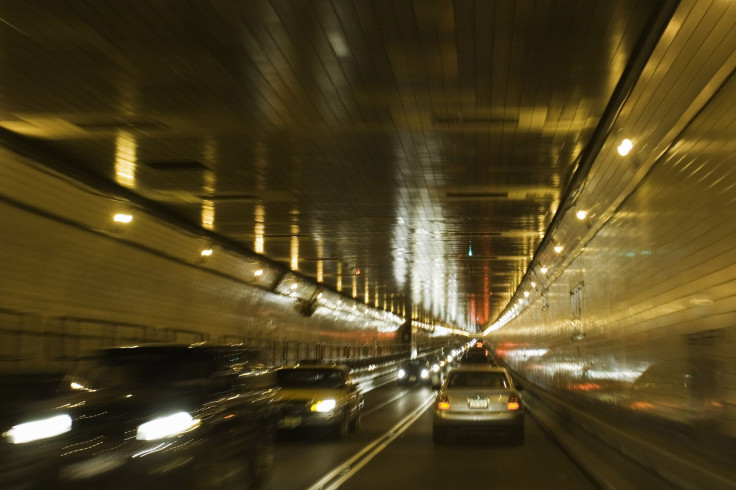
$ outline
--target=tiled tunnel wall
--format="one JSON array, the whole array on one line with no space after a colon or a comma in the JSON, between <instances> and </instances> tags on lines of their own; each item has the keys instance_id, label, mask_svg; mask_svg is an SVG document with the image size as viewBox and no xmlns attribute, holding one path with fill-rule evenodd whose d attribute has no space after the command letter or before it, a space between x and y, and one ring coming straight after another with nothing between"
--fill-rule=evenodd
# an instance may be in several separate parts
<instances>
[{"instance_id":1,"label":"tiled tunnel wall","mask_svg":"<svg viewBox=\"0 0 736 490\"><path fill-rule=\"evenodd\" d=\"M333 300L333 308L318 308L311 317L301 314L300 305L317 293L313 284L290 289L297 277L258 260L217 246L212 256L203 259L199 252L212 244L207 237L173 226L126 200L106 194L65 177L5 148L0 153L0 228L6 230L0 243L4 266L0 278L0 373L66 369L65 365L87 349L152 341L195 342L207 340L249 343L263 347L273 364L313 356L337 357L387 354L398 348L393 335L403 320L384 311L361 315L344 301L342 308ZM129 227L113 223L112 216L118 212L128 212L135 216ZM328 306L329 296L320 303Z\"/></svg>"},{"instance_id":2,"label":"tiled tunnel wall","mask_svg":"<svg viewBox=\"0 0 736 490\"><path fill-rule=\"evenodd\" d=\"M491 335L507 362L531 381L560 395L584 402L593 402L658 420L712 429L721 434L736 436L736 224L736 169L731 135L736 132L734 105L736 85L731 79L693 121L580 253L529 307L506 326Z\"/></svg>"}]
</instances>

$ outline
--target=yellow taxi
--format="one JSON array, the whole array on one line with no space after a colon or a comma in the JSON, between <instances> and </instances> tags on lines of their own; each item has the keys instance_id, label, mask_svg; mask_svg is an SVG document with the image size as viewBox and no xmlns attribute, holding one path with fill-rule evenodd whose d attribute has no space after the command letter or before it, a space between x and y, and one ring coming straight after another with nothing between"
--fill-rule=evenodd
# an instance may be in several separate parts
<instances>
[{"instance_id":1,"label":"yellow taxi","mask_svg":"<svg viewBox=\"0 0 736 490\"><path fill-rule=\"evenodd\" d=\"M350 374L347 367L334 364L308 363L301 363L293 366L283 367L276 369L280 410L281 415L277 425L280 430L290 430L313 427L326 428L339 439L346 437L349 432L356 430L360 425L361 413L364 403L363 393Z\"/></svg>"}]
</instances>

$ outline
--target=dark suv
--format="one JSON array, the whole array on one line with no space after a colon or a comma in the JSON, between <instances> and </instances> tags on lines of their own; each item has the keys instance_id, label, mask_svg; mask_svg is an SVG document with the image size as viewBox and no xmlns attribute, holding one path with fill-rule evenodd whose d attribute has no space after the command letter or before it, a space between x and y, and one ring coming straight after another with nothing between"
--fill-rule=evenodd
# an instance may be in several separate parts
<instances>
[{"instance_id":1,"label":"dark suv","mask_svg":"<svg viewBox=\"0 0 736 490\"><path fill-rule=\"evenodd\" d=\"M273 459L277 408L272 400L276 391L275 374L260 362L258 351L237 346L198 345L156 345L102 350L83 362L79 369L64 377L61 389L49 399L25 403L15 399L16 408L0 410L0 488L244 488L256 486L269 472Z\"/></svg>"}]
</instances>

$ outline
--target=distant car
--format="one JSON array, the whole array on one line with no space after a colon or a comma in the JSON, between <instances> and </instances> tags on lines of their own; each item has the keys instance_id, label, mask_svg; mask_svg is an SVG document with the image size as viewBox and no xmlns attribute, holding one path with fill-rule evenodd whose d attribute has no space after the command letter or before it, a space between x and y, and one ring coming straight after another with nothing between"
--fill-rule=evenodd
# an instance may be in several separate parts
<instances>
[{"instance_id":1,"label":"distant car","mask_svg":"<svg viewBox=\"0 0 736 490\"><path fill-rule=\"evenodd\" d=\"M433 416L433 440L438 443L444 441L450 433L480 434L485 431L491 433L504 433L511 436L516 443L524 442L524 407L520 391L521 387L516 388L506 369L498 367L482 366L461 366L451 370L437 395Z\"/></svg>"},{"instance_id":2,"label":"distant car","mask_svg":"<svg viewBox=\"0 0 736 490\"><path fill-rule=\"evenodd\" d=\"M233 346L196 345L151 345L131 348L116 348L99 351L85 361L83 367L64 377L61 388L45 400L14 401L17 408L11 409L4 398L0 431L0 488L146 488L175 487L185 482L187 488L252 487L262 481L270 471L274 453L275 415L272 401L276 389L274 372L261 364L257 351Z\"/></svg>"},{"instance_id":3,"label":"distant car","mask_svg":"<svg viewBox=\"0 0 736 490\"><path fill-rule=\"evenodd\" d=\"M350 374L348 368L338 365L311 363L283 367L276 370L279 388L280 414L278 429L285 430L314 427L328 429L339 439L346 437L350 431L358 430L361 422L361 412L364 405L363 393Z\"/></svg>"},{"instance_id":4,"label":"distant car","mask_svg":"<svg viewBox=\"0 0 736 490\"><path fill-rule=\"evenodd\" d=\"M441 385L444 378L446 361L439 356L434 354L430 354L425 357L430 367L430 376L429 376L431 387L437 388Z\"/></svg>"},{"instance_id":5,"label":"distant car","mask_svg":"<svg viewBox=\"0 0 736 490\"><path fill-rule=\"evenodd\" d=\"M398 383L402 385L415 384L430 384L430 379L431 367L428 361L423 358L416 358L404 362L400 366L397 373Z\"/></svg>"},{"instance_id":6,"label":"distant car","mask_svg":"<svg viewBox=\"0 0 736 490\"><path fill-rule=\"evenodd\" d=\"M484 347L479 347L471 347L463 354L458 363L460 366L469 365L487 365L494 366L495 364L489 350Z\"/></svg>"}]
</instances>

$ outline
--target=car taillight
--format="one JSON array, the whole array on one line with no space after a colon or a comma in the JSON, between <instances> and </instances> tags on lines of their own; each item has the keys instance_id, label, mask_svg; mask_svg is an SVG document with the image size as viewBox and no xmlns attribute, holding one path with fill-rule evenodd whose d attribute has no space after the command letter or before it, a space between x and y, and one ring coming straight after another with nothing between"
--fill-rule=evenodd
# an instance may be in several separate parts
<instances>
[{"instance_id":1,"label":"car taillight","mask_svg":"<svg viewBox=\"0 0 736 490\"><path fill-rule=\"evenodd\" d=\"M437 405L438 410L448 410L450 409L450 405L448 397L444 396L440 396L438 400Z\"/></svg>"},{"instance_id":2,"label":"car taillight","mask_svg":"<svg viewBox=\"0 0 736 490\"><path fill-rule=\"evenodd\" d=\"M520 406L520 402L517 396L510 396L508 401L507 404L507 410L519 410Z\"/></svg>"}]
</instances>

